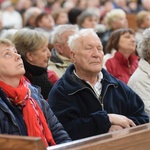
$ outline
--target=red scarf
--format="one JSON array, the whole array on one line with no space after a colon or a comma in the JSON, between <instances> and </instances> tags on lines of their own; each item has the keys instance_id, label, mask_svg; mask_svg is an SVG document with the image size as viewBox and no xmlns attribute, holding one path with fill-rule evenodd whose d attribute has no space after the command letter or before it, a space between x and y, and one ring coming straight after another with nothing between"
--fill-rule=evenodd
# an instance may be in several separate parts
<instances>
[{"instance_id":1,"label":"red scarf","mask_svg":"<svg viewBox=\"0 0 150 150\"><path fill-rule=\"evenodd\" d=\"M46 147L48 146L48 142L49 143L52 145L56 145L56 144L52 136L52 134L47 124L46 120L42 111L37 102L31 97L30 96L30 91L24 77L22 77L20 81L19 86L16 88L4 83L5 82L0 81L0 86L14 105L18 105L22 106L23 116L25 123L27 127L27 131L29 136L37 137L41 137Z\"/></svg>"}]
</instances>

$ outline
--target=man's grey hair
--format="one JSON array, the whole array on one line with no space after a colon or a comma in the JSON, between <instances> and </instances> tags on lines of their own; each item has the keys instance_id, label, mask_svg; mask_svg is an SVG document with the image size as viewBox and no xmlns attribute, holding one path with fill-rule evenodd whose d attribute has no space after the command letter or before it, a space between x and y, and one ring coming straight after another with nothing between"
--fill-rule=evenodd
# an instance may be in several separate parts
<instances>
[{"instance_id":1,"label":"man's grey hair","mask_svg":"<svg viewBox=\"0 0 150 150\"><path fill-rule=\"evenodd\" d=\"M82 29L77 32L74 34L70 36L69 37L68 42L68 46L69 46L71 50L75 50L77 47L79 43L78 44L78 39L84 37L86 37L88 35L93 36L97 36L98 37L95 31L93 30L95 29L89 28L85 28L87 29Z\"/></svg>"},{"instance_id":2,"label":"man's grey hair","mask_svg":"<svg viewBox=\"0 0 150 150\"><path fill-rule=\"evenodd\" d=\"M141 55L140 57L142 57L144 59L149 60L150 58L150 28L147 28L147 30L146 28L142 34L143 38L142 38L140 42L139 40L139 43L137 45L137 50L140 51Z\"/></svg>"},{"instance_id":3,"label":"man's grey hair","mask_svg":"<svg viewBox=\"0 0 150 150\"><path fill-rule=\"evenodd\" d=\"M62 35L63 33L72 31L73 32L77 32L78 30L78 26L77 25L65 24L63 25L58 25L58 26L54 28L54 30L51 34L50 38L51 44L60 43L61 43L63 39L62 40Z\"/></svg>"}]
</instances>

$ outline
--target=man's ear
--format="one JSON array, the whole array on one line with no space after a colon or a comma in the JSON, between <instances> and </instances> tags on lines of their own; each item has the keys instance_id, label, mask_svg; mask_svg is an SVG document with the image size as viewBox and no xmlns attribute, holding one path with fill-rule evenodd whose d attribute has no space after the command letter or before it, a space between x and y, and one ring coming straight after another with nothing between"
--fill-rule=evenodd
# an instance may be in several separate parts
<instances>
[{"instance_id":1,"label":"man's ear","mask_svg":"<svg viewBox=\"0 0 150 150\"><path fill-rule=\"evenodd\" d=\"M27 51L26 56L27 60L31 62L33 61L33 57L32 53L28 52Z\"/></svg>"},{"instance_id":2,"label":"man's ear","mask_svg":"<svg viewBox=\"0 0 150 150\"><path fill-rule=\"evenodd\" d=\"M72 50L71 49L70 56L71 60L75 63L75 52Z\"/></svg>"},{"instance_id":3,"label":"man's ear","mask_svg":"<svg viewBox=\"0 0 150 150\"><path fill-rule=\"evenodd\" d=\"M59 43L55 43L54 47L55 47L57 51L61 54L63 54L63 50L61 45Z\"/></svg>"}]
</instances>

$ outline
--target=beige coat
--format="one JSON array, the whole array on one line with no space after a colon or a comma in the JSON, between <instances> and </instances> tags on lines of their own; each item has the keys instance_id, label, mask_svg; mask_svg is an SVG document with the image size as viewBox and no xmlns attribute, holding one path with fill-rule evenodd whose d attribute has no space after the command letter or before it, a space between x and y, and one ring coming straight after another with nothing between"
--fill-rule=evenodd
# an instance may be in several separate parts
<instances>
[{"instance_id":1,"label":"beige coat","mask_svg":"<svg viewBox=\"0 0 150 150\"><path fill-rule=\"evenodd\" d=\"M55 63L50 60L49 59L48 66L48 70L52 70L56 73L59 78L63 75L69 65L72 64L71 60L69 58L62 56L58 54L56 55L63 61L63 65L62 63Z\"/></svg>"},{"instance_id":2,"label":"beige coat","mask_svg":"<svg viewBox=\"0 0 150 150\"><path fill-rule=\"evenodd\" d=\"M145 105L145 110L148 114L150 119L150 65L146 60L142 59L139 62L138 67L135 71L133 75L131 76L129 80L128 85L130 87L140 96L143 101Z\"/></svg>"}]
</instances>

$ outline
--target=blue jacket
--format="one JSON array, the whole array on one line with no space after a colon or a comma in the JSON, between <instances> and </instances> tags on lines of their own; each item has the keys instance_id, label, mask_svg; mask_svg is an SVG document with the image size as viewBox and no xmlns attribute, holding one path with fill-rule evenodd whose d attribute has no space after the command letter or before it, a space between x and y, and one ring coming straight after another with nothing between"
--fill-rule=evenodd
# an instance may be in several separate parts
<instances>
[{"instance_id":1,"label":"blue jacket","mask_svg":"<svg viewBox=\"0 0 150 150\"><path fill-rule=\"evenodd\" d=\"M0 91L0 132L1 134L20 135L26 135L27 137L27 131L24 120L23 119L21 111L18 109L8 101L6 96L2 90L1 88ZM54 139L57 145L58 144L63 143L71 141L71 140L61 124L60 123L50 108L48 104L43 98L37 88L33 87L34 86L29 85L29 87L31 91L31 96L37 101L43 112L48 123L48 125L52 133Z\"/></svg>"},{"instance_id":2,"label":"blue jacket","mask_svg":"<svg viewBox=\"0 0 150 150\"><path fill-rule=\"evenodd\" d=\"M148 116L144 111L144 105L140 97L131 90L127 85L110 75L106 70L102 69L103 77L103 83L101 95L99 99L96 96L96 95L90 86L86 82L79 79L74 75L73 70L75 70L74 65L70 65L63 76L59 79L50 92L49 95L48 101L53 111L63 125L65 129L73 140L83 138L100 134L108 132L111 125L107 113L113 113L123 115L133 120L136 125L143 124L149 122Z\"/></svg>"}]
</instances>

